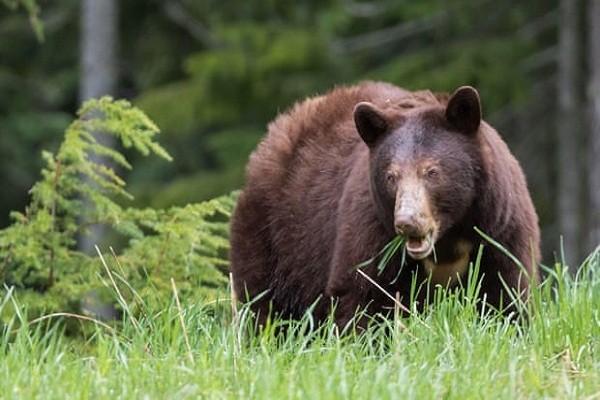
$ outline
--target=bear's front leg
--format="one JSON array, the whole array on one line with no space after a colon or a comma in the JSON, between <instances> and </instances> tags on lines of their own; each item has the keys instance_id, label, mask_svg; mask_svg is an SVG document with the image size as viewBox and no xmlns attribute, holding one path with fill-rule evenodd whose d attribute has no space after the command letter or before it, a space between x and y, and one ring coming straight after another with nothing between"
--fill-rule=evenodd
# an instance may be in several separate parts
<instances>
[{"instance_id":1,"label":"bear's front leg","mask_svg":"<svg viewBox=\"0 0 600 400\"><path fill-rule=\"evenodd\" d=\"M368 163L368 159L358 159L351 171L340 200L336 215L335 228L335 239L325 294L334 307L334 315L336 324L343 330L353 320L357 312L364 311L369 307L368 313L361 313L362 317L355 321L358 326L365 327L369 320L367 316L379 311L382 306L380 299L373 293L378 293L375 287L357 272L358 265L376 256L395 235L391 226L386 229L383 223L384 217L378 212L368 183L370 179L368 169L361 167ZM361 269L372 278L378 279L376 260L373 264Z\"/></svg>"},{"instance_id":2,"label":"bear's front leg","mask_svg":"<svg viewBox=\"0 0 600 400\"><path fill-rule=\"evenodd\" d=\"M378 228L371 230L369 235L365 235L361 237L360 233L351 233L342 226L340 230L346 234L338 235L332 260L329 277L325 292L333 307L335 321L340 329L344 329L349 323L354 322L357 327L365 328L370 319L367 315L372 315L380 311L383 305L379 291L373 284L358 272L359 265L376 256L385 245L387 235ZM383 277L378 274L376 267L378 260L374 260L371 265L361 267L361 271L376 281ZM358 319L354 320L356 314L368 310L368 312L362 313Z\"/></svg>"},{"instance_id":3,"label":"bear's front leg","mask_svg":"<svg viewBox=\"0 0 600 400\"><path fill-rule=\"evenodd\" d=\"M364 296L364 290L357 280L357 273L348 271L342 273L342 268L338 266L337 270L339 271L334 279L329 280L325 293L326 297L330 300L333 311L334 320L339 329L342 330L350 323L356 314L363 302Z\"/></svg>"}]
</instances>

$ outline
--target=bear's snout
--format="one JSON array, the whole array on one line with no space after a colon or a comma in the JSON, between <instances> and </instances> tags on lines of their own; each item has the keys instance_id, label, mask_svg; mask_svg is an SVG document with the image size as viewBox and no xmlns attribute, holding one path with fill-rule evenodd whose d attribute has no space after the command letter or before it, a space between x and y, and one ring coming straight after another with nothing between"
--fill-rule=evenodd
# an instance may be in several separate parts
<instances>
[{"instance_id":1,"label":"bear's snout","mask_svg":"<svg viewBox=\"0 0 600 400\"><path fill-rule=\"evenodd\" d=\"M428 234L432 229L432 218L425 190L422 185L414 182L408 182L403 185L402 193L398 193L397 199L397 205L394 214L394 227L397 234L406 237L422 237Z\"/></svg>"},{"instance_id":2,"label":"bear's snout","mask_svg":"<svg viewBox=\"0 0 600 400\"><path fill-rule=\"evenodd\" d=\"M404 213L396 215L394 222L396 233L402 236L409 237L420 237L425 235L428 231L426 222L424 218L416 214L412 213Z\"/></svg>"}]
</instances>

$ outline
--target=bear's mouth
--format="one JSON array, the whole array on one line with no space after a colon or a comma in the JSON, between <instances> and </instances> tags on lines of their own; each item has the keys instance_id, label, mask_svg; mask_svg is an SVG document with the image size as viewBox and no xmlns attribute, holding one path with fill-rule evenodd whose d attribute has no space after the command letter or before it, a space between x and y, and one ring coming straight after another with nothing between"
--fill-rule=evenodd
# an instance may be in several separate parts
<instances>
[{"instance_id":1,"label":"bear's mouth","mask_svg":"<svg viewBox=\"0 0 600 400\"><path fill-rule=\"evenodd\" d=\"M407 236L405 239L405 248L410 257L416 260L420 260L425 258L430 255L433 249L433 232L429 231L426 235L422 236Z\"/></svg>"}]
</instances>

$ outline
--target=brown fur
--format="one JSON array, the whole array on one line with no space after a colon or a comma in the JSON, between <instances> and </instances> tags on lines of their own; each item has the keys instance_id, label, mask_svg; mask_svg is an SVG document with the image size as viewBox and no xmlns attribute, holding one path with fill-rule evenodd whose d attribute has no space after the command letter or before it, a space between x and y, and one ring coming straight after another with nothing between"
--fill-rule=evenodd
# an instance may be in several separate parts
<instances>
[{"instance_id":1,"label":"brown fur","mask_svg":"<svg viewBox=\"0 0 600 400\"><path fill-rule=\"evenodd\" d=\"M482 240L472 229L476 226L504 245L525 265L526 272L535 282L539 257L539 232L537 220L520 166L495 130L483 122L475 126L478 132L468 135L452 130L472 129L472 117L463 117L461 107L453 114L446 110L450 96L424 92L410 92L385 83L366 82L354 87L339 87L325 95L305 100L270 123L268 134L251 156L247 169L247 184L239 200L231 225L231 265L238 299L253 301L252 307L262 321L272 311L284 317L298 318L312 306L316 316L321 319L328 313L330 304L336 303L335 319L343 327L359 308L367 308L369 313L384 313L392 304L381 292L353 271L354 266L372 257L398 233L398 200L404 193L404 177L409 169L417 174L417 182L424 184L418 170L442 159L447 164L466 163L468 171L458 176L443 176L434 190L426 189L427 222L439 227L441 234L435 245L436 259L414 260L409 257L402 269L397 258L379 275L373 265L363 270L391 293L398 292L404 302L409 301L412 276L424 280L431 271L446 265L453 269L432 274L432 281L446 280L453 284L465 276L466 266L457 264L468 250L472 261ZM508 300L499 278L527 298L530 282L508 258L490 246L485 247L481 269L483 280L482 293L494 307ZM353 115L356 105L365 101L384 120L387 131L366 145L358 132ZM398 168L394 186L384 190L379 178L381 168L390 168ZM444 142L429 153L424 148L437 137ZM377 193L386 190L391 194L387 200ZM404 158L398 156L409 148L414 149ZM416 300L424 304L423 290ZM410 135L412 142L404 144Z\"/></svg>"}]
</instances>

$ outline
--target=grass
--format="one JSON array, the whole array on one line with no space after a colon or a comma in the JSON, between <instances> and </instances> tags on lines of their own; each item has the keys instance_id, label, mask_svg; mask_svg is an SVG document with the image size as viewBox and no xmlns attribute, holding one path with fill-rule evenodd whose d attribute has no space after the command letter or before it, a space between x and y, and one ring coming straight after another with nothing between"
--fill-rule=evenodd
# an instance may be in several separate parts
<instances>
[{"instance_id":1,"label":"grass","mask_svg":"<svg viewBox=\"0 0 600 400\"><path fill-rule=\"evenodd\" d=\"M596 250L574 277L559 265L550 272L533 299L535 313L527 325L516 325L494 316L480 317L470 298L470 290L454 294L439 292L435 294L436 304L427 312L397 321L382 321L363 334L340 335L332 322L314 330L310 316L291 324L286 335L275 334L282 322L276 322L259 335L249 335L252 324L245 307L232 317L229 300L210 304L180 304L175 285L172 302L161 309L145 309L141 316L126 314L118 329L97 324L93 334L84 340L68 339L62 332L61 323L67 316L58 316L27 323L26 309L0 328L0 398L85 399L89 398L158 399L268 399L287 398L310 399L451 399L526 398L600 399L600 255ZM22 308L12 291L5 291L0 306ZM81 324L95 324L88 320L81 320Z\"/></svg>"}]
</instances>

